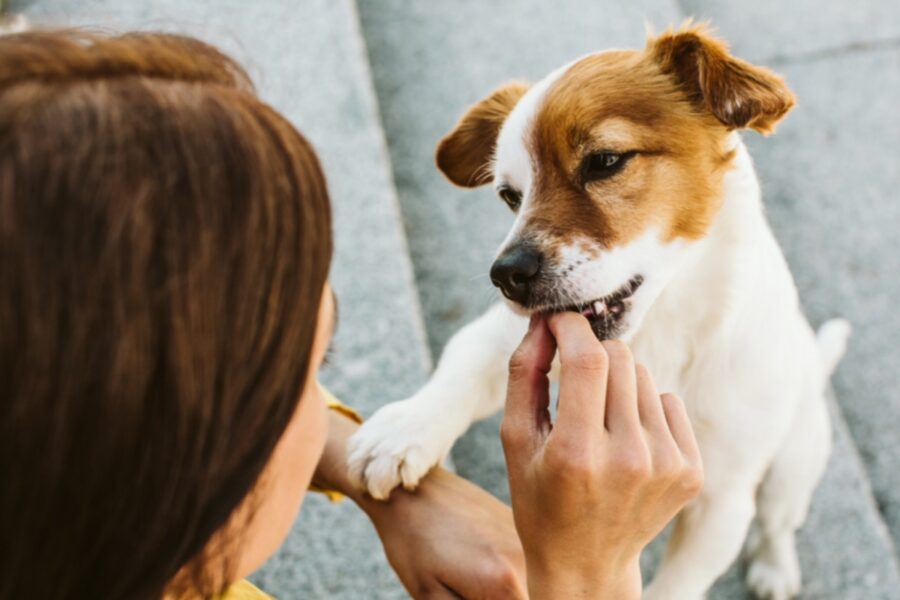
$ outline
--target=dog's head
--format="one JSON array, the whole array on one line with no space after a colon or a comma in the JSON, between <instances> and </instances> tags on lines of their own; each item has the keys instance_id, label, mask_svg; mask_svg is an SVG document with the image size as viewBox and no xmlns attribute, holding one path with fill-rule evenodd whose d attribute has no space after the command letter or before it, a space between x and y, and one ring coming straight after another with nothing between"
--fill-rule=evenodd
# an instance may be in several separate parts
<instances>
[{"instance_id":1,"label":"dog's head","mask_svg":"<svg viewBox=\"0 0 900 600\"><path fill-rule=\"evenodd\" d=\"M723 43L713 38L703 26L689 26L649 40L644 51L608 51L587 56L558 70L534 86L510 82L470 108L437 148L437 166L452 182L469 188L492 182L498 194L517 216L491 270L491 279L518 312L574 310L588 317L598 338L629 337L682 263L695 242L705 237L721 204L723 178L734 152L728 136L734 129L751 128L767 134L794 104L794 97L777 75L731 56Z\"/></svg>"}]
</instances>

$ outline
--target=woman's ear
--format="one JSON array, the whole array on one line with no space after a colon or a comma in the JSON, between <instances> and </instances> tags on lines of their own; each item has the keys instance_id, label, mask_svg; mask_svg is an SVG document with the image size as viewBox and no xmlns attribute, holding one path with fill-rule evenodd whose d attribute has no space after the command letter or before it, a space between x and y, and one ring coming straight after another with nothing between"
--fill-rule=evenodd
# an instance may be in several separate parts
<instances>
[{"instance_id":1,"label":"woman's ear","mask_svg":"<svg viewBox=\"0 0 900 600\"><path fill-rule=\"evenodd\" d=\"M451 182L462 187L475 187L488 183L492 180L490 166L499 133L503 123L514 107L529 88L528 84L520 82L510 82L497 89L488 96L468 109L451 132L444 137L437 146L436 161L438 167Z\"/></svg>"},{"instance_id":2,"label":"woman's ear","mask_svg":"<svg viewBox=\"0 0 900 600\"><path fill-rule=\"evenodd\" d=\"M795 105L795 98L781 77L765 68L756 66L732 56L725 43L712 36L705 25L692 25L688 23L681 30L675 31L671 29L659 36L648 41L647 52L663 71L675 77L679 84L695 103L707 109L721 122L731 128L750 128L765 134L774 131L774 125Z\"/></svg>"}]
</instances>

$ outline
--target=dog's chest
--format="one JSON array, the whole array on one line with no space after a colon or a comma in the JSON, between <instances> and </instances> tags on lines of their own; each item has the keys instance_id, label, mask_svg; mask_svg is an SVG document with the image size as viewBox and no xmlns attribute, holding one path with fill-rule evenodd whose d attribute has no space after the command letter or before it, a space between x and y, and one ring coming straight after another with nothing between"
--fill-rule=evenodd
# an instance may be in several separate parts
<instances>
[{"instance_id":1,"label":"dog's chest","mask_svg":"<svg viewBox=\"0 0 900 600\"><path fill-rule=\"evenodd\" d=\"M683 394L687 368L690 368L692 351L681 337L674 333L667 335L665 331L642 331L636 336L631 345L635 361L646 366L653 375L659 391Z\"/></svg>"}]
</instances>

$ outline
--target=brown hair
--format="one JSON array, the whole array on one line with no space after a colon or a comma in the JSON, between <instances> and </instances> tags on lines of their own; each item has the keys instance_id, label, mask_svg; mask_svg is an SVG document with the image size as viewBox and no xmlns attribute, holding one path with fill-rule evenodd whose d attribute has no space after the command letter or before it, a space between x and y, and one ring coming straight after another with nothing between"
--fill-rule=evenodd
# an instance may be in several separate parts
<instances>
[{"instance_id":1,"label":"brown hair","mask_svg":"<svg viewBox=\"0 0 900 600\"><path fill-rule=\"evenodd\" d=\"M312 148L286 120L256 97L245 71L217 50L194 39L160 34L132 34L115 37L68 31L27 33L0 38L0 486L0 598L160 598L178 572L197 561L204 548L254 486L296 408L307 374L318 311L331 256L330 212L323 176ZM200 576L190 578L194 587L204 587Z\"/></svg>"}]
</instances>

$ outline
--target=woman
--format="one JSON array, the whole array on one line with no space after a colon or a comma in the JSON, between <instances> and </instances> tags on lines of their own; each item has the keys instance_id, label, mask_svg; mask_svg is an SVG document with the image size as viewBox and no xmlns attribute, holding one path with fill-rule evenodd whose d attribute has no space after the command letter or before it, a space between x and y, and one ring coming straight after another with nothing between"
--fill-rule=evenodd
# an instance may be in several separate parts
<instances>
[{"instance_id":1,"label":"woman","mask_svg":"<svg viewBox=\"0 0 900 600\"><path fill-rule=\"evenodd\" d=\"M374 520L389 559L413 596L525 597L628 597L640 596L639 552L700 486L699 456L678 398L658 396L648 374L635 368L624 345L598 343L579 314L537 318L512 362L508 412L503 427L515 516L489 495L438 468L415 494L396 492L389 503L375 503L347 485L343 445L356 426L348 409L326 410L326 394L315 381L335 323L335 301L327 280L331 251L330 211L324 179L312 148L286 120L256 97L244 70L212 47L188 38L154 34L107 37L71 32L21 34L0 39L0 476L4 484L0 499L0 598L179 598L258 593L239 581L272 555L286 534L310 485L349 494ZM550 430L545 372L558 346L563 368L558 420Z\"/></svg>"}]
</instances>

